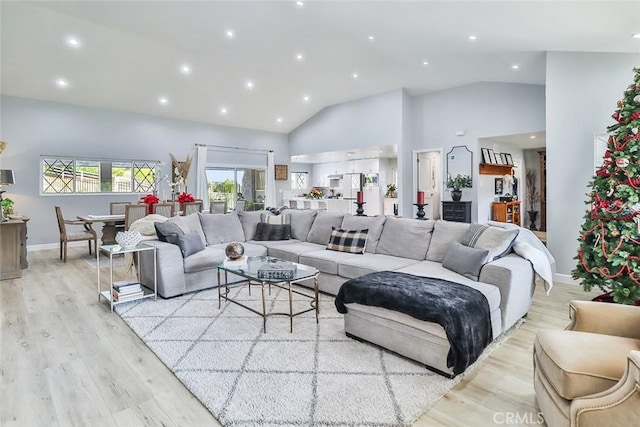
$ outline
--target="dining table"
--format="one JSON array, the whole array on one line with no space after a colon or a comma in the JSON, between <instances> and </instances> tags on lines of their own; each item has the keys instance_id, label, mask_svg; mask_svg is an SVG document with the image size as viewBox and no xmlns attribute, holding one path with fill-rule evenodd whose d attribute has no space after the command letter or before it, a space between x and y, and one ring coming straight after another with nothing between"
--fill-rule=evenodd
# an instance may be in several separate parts
<instances>
[{"instance_id":1,"label":"dining table","mask_svg":"<svg viewBox=\"0 0 640 427\"><path fill-rule=\"evenodd\" d=\"M77 218L89 224L100 222L103 223L101 240L103 245L111 245L116 243L115 237L117 232L124 229L125 218L125 214L91 214L87 215L83 215L77 216Z\"/></svg>"}]
</instances>

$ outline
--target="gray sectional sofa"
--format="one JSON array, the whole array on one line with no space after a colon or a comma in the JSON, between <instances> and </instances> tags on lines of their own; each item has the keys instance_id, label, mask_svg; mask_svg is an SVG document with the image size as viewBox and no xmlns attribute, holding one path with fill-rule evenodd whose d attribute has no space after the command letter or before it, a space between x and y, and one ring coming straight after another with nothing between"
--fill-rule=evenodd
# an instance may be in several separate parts
<instances>
[{"instance_id":1,"label":"gray sectional sofa","mask_svg":"<svg viewBox=\"0 0 640 427\"><path fill-rule=\"evenodd\" d=\"M373 272L388 270L438 278L460 283L478 290L485 296L489 304L494 338L515 324L530 309L535 282L535 272L530 262L514 253L509 253L483 265L477 281L457 273L443 266L443 261L451 247L468 236L469 224L436 220L422 221L392 217L362 217L306 210L286 210L291 226L291 240L259 241L254 240L257 225L268 212L243 212L227 214L193 214L189 216L172 218L183 231L199 234L206 248L184 259L178 246L167 242L150 241L157 249L158 294L166 298L218 285L215 267L225 259L224 249L229 242L236 241L243 242L247 256L267 255L312 266L320 270L319 287L322 292L335 295L346 280ZM422 363L446 374L452 373L446 362L450 346L444 330L439 324L422 321L395 311L352 303L347 305L348 311L345 315L345 333L379 345ZM348 230L368 230L366 249L362 255L325 249L333 227ZM142 252L142 283L152 283L153 279L151 252ZM527 230L516 228L515 234L531 233Z\"/></svg>"}]
</instances>

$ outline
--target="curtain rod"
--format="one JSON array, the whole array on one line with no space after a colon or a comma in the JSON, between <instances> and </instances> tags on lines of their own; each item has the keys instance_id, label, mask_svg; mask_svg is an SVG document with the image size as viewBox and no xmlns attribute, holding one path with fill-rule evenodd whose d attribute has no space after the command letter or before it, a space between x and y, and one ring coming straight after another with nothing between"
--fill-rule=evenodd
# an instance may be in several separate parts
<instances>
[{"instance_id":1,"label":"curtain rod","mask_svg":"<svg viewBox=\"0 0 640 427\"><path fill-rule=\"evenodd\" d=\"M195 145L201 147L215 148L228 150L231 151L237 150L244 151L253 151L265 153L273 152L273 150L259 149L249 148L235 147L223 146L219 145L203 144L196 143Z\"/></svg>"}]
</instances>

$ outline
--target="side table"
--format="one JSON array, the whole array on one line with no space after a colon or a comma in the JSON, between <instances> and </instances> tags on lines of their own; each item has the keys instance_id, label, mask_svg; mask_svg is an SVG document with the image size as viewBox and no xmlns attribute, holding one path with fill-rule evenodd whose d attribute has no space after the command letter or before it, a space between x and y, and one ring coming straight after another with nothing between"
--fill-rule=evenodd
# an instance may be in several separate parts
<instances>
[{"instance_id":1,"label":"side table","mask_svg":"<svg viewBox=\"0 0 640 427\"><path fill-rule=\"evenodd\" d=\"M157 298L157 274L156 247L152 245L148 245L142 242L133 248L123 248L119 245L103 245L96 251L97 273L98 302L103 296L110 304L111 313L113 312L114 306L125 302L129 302L150 297ZM141 284L143 295L135 298L129 299L125 301L114 301L113 292L113 287L114 283L113 276L113 259L114 255L133 254L144 251L153 251L153 268L154 276L153 291ZM109 257L109 285L108 289L103 290L101 285L100 262L100 253ZM141 262L139 259L137 269L137 277L140 278L140 269Z\"/></svg>"}]
</instances>

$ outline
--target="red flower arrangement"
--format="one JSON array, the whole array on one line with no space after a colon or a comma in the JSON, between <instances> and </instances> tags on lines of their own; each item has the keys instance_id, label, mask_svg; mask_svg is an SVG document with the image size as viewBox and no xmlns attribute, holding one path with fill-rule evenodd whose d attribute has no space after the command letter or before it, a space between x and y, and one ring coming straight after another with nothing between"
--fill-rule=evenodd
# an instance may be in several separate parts
<instances>
[{"instance_id":1,"label":"red flower arrangement","mask_svg":"<svg viewBox=\"0 0 640 427\"><path fill-rule=\"evenodd\" d=\"M152 194L149 194L141 198L142 202L148 205L148 213L151 214L153 213L153 204L158 203L160 199L156 196Z\"/></svg>"},{"instance_id":2,"label":"red flower arrangement","mask_svg":"<svg viewBox=\"0 0 640 427\"><path fill-rule=\"evenodd\" d=\"M183 192L178 196L177 201L177 202L181 204L187 202L194 202L196 201L194 197L190 194L185 192Z\"/></svg>"}]
</instances>

